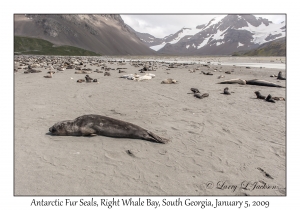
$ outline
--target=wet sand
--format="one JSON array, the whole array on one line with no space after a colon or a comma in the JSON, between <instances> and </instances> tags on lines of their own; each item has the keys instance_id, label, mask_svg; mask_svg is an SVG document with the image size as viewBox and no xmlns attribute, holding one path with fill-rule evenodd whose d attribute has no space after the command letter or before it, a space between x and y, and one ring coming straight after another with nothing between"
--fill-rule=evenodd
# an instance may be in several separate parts
<instances>
[{"instance_id":1,"label":"wet sand","mask_svg":"<svg viewBox=\"0 0 300 210\"><path fill-rule=\"evenodd\" d=\"M91 72L90 77L97 79L99 83L77 83L77 79L84 79L85 74L75 74L74 68L55 73L52 79L43 78L48 69L34 68L43 72L26 74L20 69L14 74L15 98L15 155L15 184L15 195L197 195L285 195L286 165L286 101L279 101L272 103L257 99L254 92L258 90L265 96L269 95L286 98L286 88L231 84L216 84L221 81L234 78L249 79L261 79L285 86L285 82L269 75L278 75L279 69L259 68L252 67L248 69L244 67L221 65L224 61L233 62L232 57L198 57L197 60L213 62L220 59L220 65L212 65L208 68L200 64L180 66L166 71L168 64L160 63L157 70L149 72L157 75L153 79L139 82L120 78L121 74L116 70L110 70L111 76L105 76L101 73ZM87 137L57 136L47 135L48 130L54 123L64 120L71 120L86 114L98 114L133 123L171 140L169 144L159 144L137 139L112 138L103 136ZM141 67L134 67L127 62L123 65L105 63L110 68L126 68L124 74L137 73ZM190 88L198 88L201 93L209 93L209 97L198 99L191 94ZM258 58L265 62L278 63L286 59L281 57L268 58ZM168 78L178 80L179 84L161 84L161 81ZM251 62L257 58L236 58L240 62ZM87 62L83 65L94 70L100 68ZM119 57L119 59L143 59L146 57ZM226 86L232 95L221 94ZM201 71L212 72L212 76L201 74ZM135 157L128 155L127 150L131 151ZM194 73L190 73L189 69L198 69ZM280 70L285 77L286 70ZM19 62L15 62L15 68L19 66ZM166 60L171 58L154 58ZM223 74L225 78L217 79ZM234 71L225 75L226 71ZM188 59L195 61L193 57ZM183 58L172 58L179 60Z\"/></svg>"}]
</instances>

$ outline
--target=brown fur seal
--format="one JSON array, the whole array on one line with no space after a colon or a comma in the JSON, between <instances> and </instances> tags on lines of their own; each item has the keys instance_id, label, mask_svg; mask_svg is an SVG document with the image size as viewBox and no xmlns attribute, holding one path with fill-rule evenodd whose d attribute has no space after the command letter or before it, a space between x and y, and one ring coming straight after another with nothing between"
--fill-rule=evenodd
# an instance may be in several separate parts
<instances>
[{"instance_id":1,"label":"brown fur seal","mask_svg":"<svg viewBox=\"0 0 300 210\"><path fill-rule=\"evenodd\" d=\"M266 99L266 97L262 95L260 95L262 94L258 91L253 92L255 93L258 99Z\"/></svg>"},{"instance_id":2,"label":"brown fur seal","mask_svg":"<svg viewBox=\"0 0 300 210\"><path fill-rule=\"evenodd\" d=\"M205 98L203 97L207 97L210 95L208 93L204 93L202 96L200 93L196 93L195 92L194 97L201 99Z\"/></svg>"},{"instance_id":3,"label":"brown fur seal","mask_svg":"<svg viewBox=\"0 0 300 210\"><path fill-rule=\"evenodd\" d=\"M74 72L76 73L74 74L88 74L92 73L92 71L86 70L79 70Z\"/></svg>"},{"instance_id":4,"label":"brown fur seal","mask_svg":"<svg viewBox=\"0 0 300 210\"><path fill-rule=\"evenodd\" d=\"M86 82L92 82L94 80L88 75L85 76Z\"/></svg>"},{"instance_id":5,"label":"brown fur seal","mask_svg":"<svg viewBox=\"0 0 300 210\"><path fill-rule=\"evenodd\" d=\"M266 99L266 101L274 103L276 102L271 98L273 97L269 94Z\"/></svg>"},{"instance_id":6,"label":"brown fur seal","mask_svg":"<svg viewBox=\"0 0 300 210\"><path fill-rule=\"evenodd\" d=\"M190 90L194 93L200 93L200 91L196 88L191 88Z\"/></svg>"},{"instance_id":7,"label":"brown fur seal","mask_svg":"<svg viewBox=\"0 0 300 210\"><path fill-rule=\"evenodd\" d=\"M227 95L231 95L231 94L228 90L230 89L227 87L225 88L224 89L224 94Z\"/></svg>"},{"instance_id":8,"label":"brown fur seal","mask_svg":"<svg viewBox=\"0 0 300 210\"><path fill-rule=\"evenodd\" d=\"M241 79L229 79L231 80L226 80L222 82L217 83L219 84L237 84L246 85L246 81Z\"/></svg>"},{"instance_id":9,"label":"brown fur seal","mask_svg":"<svg viewBox=\"0 0 300 210\"><path fill-rule=\"evenodd\" d=\"M105 72L104 75L105 76L111 76L109 72Z\"/></svg>"},{"instance_id":10,"label":"brown fur seal","mask_svg":"<svg viewBox=\"0 0 300 210\"><path fill-rule=\"evenodd\" d=\"M279 87L283 88L283 86L275 84L275 83L270 82L263 80L254 79L252 80L246 80L246 84L249 85L255 85L262 86L275 87Z\"/></svg>"},{"instance_id":11,"label":"brown fur seal","mask_svg":"<svg viewBox=\"0 0 300 210\"><path fill-rule=\"evenodd\" d=\"M277 77L277 79L281 80L285 80L287 79L282 76L282 72L280 70Z\"/></svg>"},{"instance_id":12,"label":"brown fur seal","mask_svg":"<svg viewBox=\"0 0 300 210\"><path fill-rule=\"evenodd\" d=\"M41 70L29 69L26 71L23 72L26 73L38 73L43 72Z\"/></svg>"},{"instance_id":13,"label":"brown fur seal","mask_svg":"<svg viewBox=\"0 0 300 210\"><path fill-rule=\"evenodd\" d=\"M84 115L77 118L73 120L68 120L56 123L52 127L48 128L52 135L65 136L90 136L99 135L118 138L124 138L141 139L161 143L167 143L169 140L158 136L147 130L131 123L99 115L94 115Z\"/></svg>"},{"instance_id":14,"label":"brown fur seal","mask_svg":"<svg viewBox=\"0 0 300 210\"><path fill-rule=\"evenodd\" d=\"M85 80L81 79L77 80L78 84L79 83L85 82Z\"/></svg>"},{"instance_id":15,"label":"brown fur seal","mask_svg":"<svg viewBox=\"0 0 300 210\"><path fill-rule=\"evenodd\" d=\"M203 71L200 71L205 75L214 75L212 73L208 72L207 73Z\"/></svg>"}]
</instances>

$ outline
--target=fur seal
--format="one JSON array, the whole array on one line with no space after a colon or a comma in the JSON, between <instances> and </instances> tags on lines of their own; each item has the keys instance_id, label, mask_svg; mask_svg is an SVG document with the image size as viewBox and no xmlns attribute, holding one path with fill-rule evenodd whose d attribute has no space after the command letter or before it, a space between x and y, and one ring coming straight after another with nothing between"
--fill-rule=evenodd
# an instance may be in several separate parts
<instances>
[{"instance_id":1,"label":"fur seal","mask_svg":"<svg viewBox=\"0 0 300 210\"><path fill-rule=\"evenodd\" d=\"M161 84L176 84L179 82L173 79L169 78L170 79L166 79L161 82Z\"/></svg>"},{"instance_id":2,"label":"fur seal","mask_svg":"<svg viewBox=\"0 0 300 210\"><path fill-rule=\"evenodd\" d=\"M214 75L212 73L208 72L207 73L203 71L200 71L205 75Z\"/></svg>"},{"instance_id":3,"label":"fur seal","mask_svg":"<svg viewBox=\"0 0 300 210\"><path fill-rule=\"evenodd\" d=\"M254 79L252 80L246 80L246 84L251 85L265 86L274 87L279 87L283 88L283 86L275 84L275 83L270 82L263 80Z\"/></svg>"},{"instance_id":4,"label":"fur seal","mask_svg":"<svg viewBox=\"0 0 300 210\"><path fill-rule=\"evenodd\" d=\"M94 79L93 82L98 82L97 79Z\"/></svg>"},{"instance_id":5,"label":"fur seal","mask_svg":"<svg viewBox=\"0 0 300 210\"><path fill-rule=\"evenodd\" d=\"M266 99L266 101L274 103L276 102L271 98L273 97L269 94Z\"/></svg>"},{"instance_id":6,"label":"fur seal","mask_svg":"<svg viewBox=\"0 0 300 210\"><path fill-rule=\"evenodd\" d=\"M258 99L266 99L266 97L262 95L260 95L262 94L258 91L253 92L255 93Z\"/></svg>"},{"instance_id":7,"label":"fur seal","mask_svg":"<svg viewBox=\"0 0 300 210\"><path fill-rule=\"evenodd\" d=\"M230 89L227 87L225 88L224 89L224 94L227 95L231 95L231 94L228 90Z\"/></svg>"},{"instance_id":8,"label":"fur seal","mask_svg":"<svg viewBox=\"0 0 300 210\"><path fill-rule=\"evenodd\" d=\"M194 97L201 99L205 98L203 97L207 97L210 95L208 93L204 93L202 96L200 93L196 93L195 92Z\"/></svg>"},{"instance_id":9,"label":"fur seal","mask_svg":"<svg viewBox=\"0 0 300 210\"><path fill-rule=\"evenodd\" d=\"M84 115L77 118L73 120L68 120L59 122L55 124L51 127L49 129L52 135L65 136L93 136L98 135L119 138L124 138L141 139L161 143L167 143L169 140L158 136L151 132L145 129L131 123L119 120L104 116L91 114L89 115Z\"/></svg>"},{"instance_id":10,"label":"fur seal","mask_svg":"<svg viewBox=\"0 0 300 210\"><path fill-rule=\"evenodd\" d=\"M194 93L200 93L200 91L196 88L191 88L190 90Z\"/></svg>"},{"instance_id":11,"label":"fur seal","mask_svg":"<svg viewBox=\"0 0 300 210\"><path fill-rule=\"evenodd\" d=\"M85 80L81 79L77 80L78 84L79 83L85 82Z\"/></svg>"},{"instance_id":12,"label":"fur seal","mask_svg":"<svg viewBox=\"0 0 300 210\"><path fill-rule=\"evenodd\" d=\"M41 70L29 69L26 71L23 72L26 73L38 73L43 72Z\"/></svg>"},{"instance_id":13,"label":"fur seal","mask_svg":"<svg viewBox=\"0 0 300 210\"><path fill-rule=\"evenodd\" d=\"M105 72L104 75L105 76L111 76L109 72Z\"/></svg>"},{"instance_id":14,"label":"fur seal","mask_svg":"<svg viewBox=\"0 0 300 210\"><path fill-rule=\"evenodd\" d=\"M282 72L280 70L277 77L277 79L281 80L285 80L287 79L282 76Z\"/></svg>"},{"instance_id":15,"label":"fur seal","mask_svg":"<svg viewBox=\"0 0 300 210\"><path fill-rule=\"evenodd\" d=\"M222 82L217 83L219 84L237 84L246 85L246 80L238 79L232 79L230 80L226 80Z\"/></svg>"},{"instance_id":16,"label":"fur seal","mask_svg":"<svg viewBox=\"0 0 300 210\"><path fill-rule=\"evenodd\" d=\"M86 70L79 70L74 72L76 73L74 74L88 74L92 73L92 71Z\"/></svg>"},{"instance_id":17,"label":"fur seal","mask_svg":"<svg viewBox=\"0 0 300 210\"><path fill-rule=\"evenodd\" d=\"M85 76L86 82L92 82L94 80L90 77L88 76L90 75L87 75Z\"/></svg>"}]
</instances>

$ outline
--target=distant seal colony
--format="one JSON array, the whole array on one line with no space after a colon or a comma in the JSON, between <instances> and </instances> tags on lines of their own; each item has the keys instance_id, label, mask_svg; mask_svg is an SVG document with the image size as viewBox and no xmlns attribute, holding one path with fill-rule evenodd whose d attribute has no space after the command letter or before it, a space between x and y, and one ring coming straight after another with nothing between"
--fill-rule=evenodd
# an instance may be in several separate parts
<instances>
[{"instance_id":1,"label":"distant seal colony","mask_svg":"<svg viewBox=\"0 0 300 210\"><path fill-rule=\"evenodd\" d=\"M99 115L95 115L91 114L92 115L84 115L77 118L73 120L68 120L59 122L55 124L51 127L49 129L52 135L65 136L93 136L98 135L119 138L124 138L141 139L154 142L166 144L169 140L158 136L151 132L145 129L131 123Z\"/></svg>"}]
</instances>

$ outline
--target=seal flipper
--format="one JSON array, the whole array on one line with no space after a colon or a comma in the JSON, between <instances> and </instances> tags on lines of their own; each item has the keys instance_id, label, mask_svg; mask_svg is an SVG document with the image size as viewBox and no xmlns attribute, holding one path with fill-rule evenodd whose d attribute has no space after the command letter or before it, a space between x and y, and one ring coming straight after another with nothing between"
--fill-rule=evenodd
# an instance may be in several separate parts
<instances>
[{"instance_id":1,"label":"seal flipper","mask_svg":"<svg viewBox=\"0 0 300 210\"><path fill-rule=\"evenodd\" d=\"M150 131L147 131L148 135L149 133L150 140L152 140L156 142L165 144L166 143L170 141L170 140L163 138L160 137L156 135Z\"/></svg>"}]
</instances>

